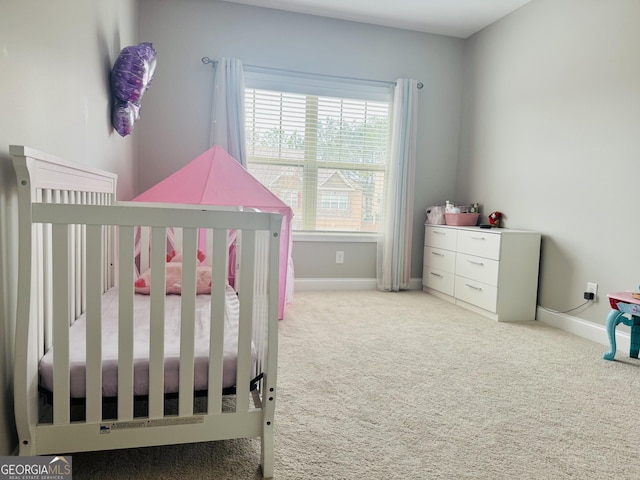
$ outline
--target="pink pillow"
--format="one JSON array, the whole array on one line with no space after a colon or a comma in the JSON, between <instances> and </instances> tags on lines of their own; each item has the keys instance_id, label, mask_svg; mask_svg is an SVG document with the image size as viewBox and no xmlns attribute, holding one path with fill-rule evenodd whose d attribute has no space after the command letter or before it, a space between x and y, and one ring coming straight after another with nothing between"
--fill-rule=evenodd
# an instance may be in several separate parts
<instances>
[{"instance_id":1,"label":"pink pillow","mask_svg":"<svg viewBox=\"0 0 640 480\"><path fill-rule=\"evenodd\" d=\"M178 253L174 250L172 250L171 253L166 255L166 261L169 262L182 262L183 257L182 253ZM206 258L206 255L200 250L198 248L197 253L197 259L199 263L203 263Z\"/></svg>"},{"instance_id":2,"label":"pink pillow","mask_svg":"<svg viewBox=\"0 0 640 480\"><path fill-rule=\"evenodd\" d=\"M171 262L165 264L166 272L166 294L181 294L182 268L182 262ZM203 266L196 266L196 294L211 294L211 267ZM151 269L147 269L134 283L136 293L150 295L151 273Z\"/></svg>"}]
</instances>

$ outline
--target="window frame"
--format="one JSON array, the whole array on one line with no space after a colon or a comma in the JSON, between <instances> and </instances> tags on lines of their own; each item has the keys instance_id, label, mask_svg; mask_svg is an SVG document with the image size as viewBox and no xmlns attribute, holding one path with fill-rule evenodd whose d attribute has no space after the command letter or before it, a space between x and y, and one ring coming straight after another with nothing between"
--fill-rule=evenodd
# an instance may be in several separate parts
<instances>
[{"instance_id":1,"label":"window frame","mask_svg":"<svg viewBox=\"0 0 640 480\"><path fill-rule=\"evenodd\" d=\"M306 105L312 110L318 111L318 97L331 97L349 100L383 102L388 105L389 126L386 141L390 143L391 118L393 106L393 82L364 81L342 77L323 76L267 69L257 67L245 72L245 90L267 90L288 94L304 95L307 103L315 99L315 105ZM304 227L316 223L320 200L317 191L317 182L309 181L303 174L303 184L306 191L303 195L312 201L303 201L303 217L305 224L302 230L293 230L294 239L305 239L312 242L314 238L327 238L328 236L367 242L379 237L380 232L323 230L308 229ZM360 163L318 160L315 155L309 155L306 148L304 165L297 159L268 157L258 158L252 157L250 163L256 165L277 165L282 167L311 168L317 173L320 169L341 171L350 170L369 172L383 172L385 176L385 190L387 181L388 157L384 163ZM310 193L309 188L314 189ZM310 152L315 150L311 147Z\"/></svg>"}]
</instances>

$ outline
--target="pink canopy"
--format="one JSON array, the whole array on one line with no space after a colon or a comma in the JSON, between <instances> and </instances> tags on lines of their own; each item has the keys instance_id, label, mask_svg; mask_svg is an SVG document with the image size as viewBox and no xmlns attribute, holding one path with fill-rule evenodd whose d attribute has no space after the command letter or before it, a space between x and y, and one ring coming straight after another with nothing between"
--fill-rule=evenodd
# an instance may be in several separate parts
<instances>
[{"instance_id":1,"label":"pink canopy","mask_svg":"<svg viewBox=\"0 0 640 480\"><path fill-rule=\"evenodd\" d=\"M280 246L280 267L279 272L280 282L279 319L283 318L285 306L292 301L293 287L293 264L291 259L292 241L292 227L293 211L254 177L221 147L217 145L202 154L168 177L133 199L134 201L229 206L239 206L256 209L267 212L277 212L283 215Z\"/></svg>"}]
</instances>

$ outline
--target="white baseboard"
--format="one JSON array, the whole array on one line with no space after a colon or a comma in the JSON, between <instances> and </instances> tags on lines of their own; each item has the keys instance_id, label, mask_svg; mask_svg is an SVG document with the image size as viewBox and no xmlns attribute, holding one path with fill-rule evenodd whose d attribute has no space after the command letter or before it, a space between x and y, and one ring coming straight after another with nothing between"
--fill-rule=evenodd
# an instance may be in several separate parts
<instances>
[{"instance_id":1,"label":"white baseboard","mask_svg":"<svg viewBox=\"0 0 640 480\"><path fill-rule=\"evenodd\" d=\"M586 321L579 318L564 314L550 312L538 306L537 311L537 320L541 322L598 343L608 347L609 343L607 332L605 326ZM628 352L630 347L630 334L623 331L616 331L616 350L619 352Z\"/></svg>"},{"instance_id":2,"label":"white baseboard","mask_svg":"<svg viewBox=\"0 0 640 480\"><path fill-rule=\"evenodd\" d=\"M294 291L318 291L341 290L375 290L377 287L377 282L375 278L296 278L294 284ZM422 278L411 278L409 285L409 290L422 290Z\"/></svg>"}]
</instances>

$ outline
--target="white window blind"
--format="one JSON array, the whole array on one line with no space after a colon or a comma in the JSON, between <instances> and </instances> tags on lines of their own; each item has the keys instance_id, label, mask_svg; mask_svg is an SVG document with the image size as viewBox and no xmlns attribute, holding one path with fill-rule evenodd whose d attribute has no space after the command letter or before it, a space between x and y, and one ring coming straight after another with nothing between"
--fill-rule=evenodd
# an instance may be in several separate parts
<instances>
[{"instance_id":1,"label":"white window blind","mask_svg":"<svg viewBox=\"0 0 640 480\"><path fill-rule=\"evenodd\" d=\"M341 90L341 84L325 80L283 79L278 85L272 76L268 77L269 82L259 82L249 75L245 92L247 155L249 171L294 210L293 230L304 231L358 232L378 232L381 228L384 212L385 173L389 148L390 87L363 86L358 95L336 96ZM355 90L351 82L344 91L347 95ZM371 90L370 99L350 97L364 97L367 90ZM332 96L318 94L331 92Z\"/></svg>"}]
</instances>

